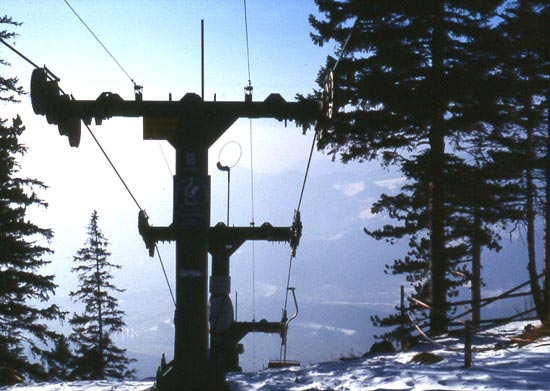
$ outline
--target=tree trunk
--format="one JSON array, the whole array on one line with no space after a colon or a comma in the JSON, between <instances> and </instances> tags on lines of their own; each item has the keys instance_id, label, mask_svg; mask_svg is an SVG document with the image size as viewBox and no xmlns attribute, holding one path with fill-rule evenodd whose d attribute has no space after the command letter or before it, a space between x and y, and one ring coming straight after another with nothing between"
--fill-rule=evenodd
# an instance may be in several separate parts
<instances>
[{"instance_id":1,"label":"tree trunk","mask_svg":"<svg viewBox=\"0 0 550 391\"><path fill-rule=\"evenodd\" d=\"M545 162L545 200L544 217L545 225L544 248L544 306L545 316L542 321L546 324L550 324L550 92L546 98L547 107L546 114L546 154L544 158Z\"/></svg>"},{"instance_id":2,"label":"tree trunk","mask_svg":"<svg viewBox=\"0 0 550 391\"><path fill-rule=\"evenodd\" d=\"M96 265L97 291L98 319L98 348L97 367L98 371L97 376L98 379L104 379L105 377L104 347L103 328L103 315L102 311L101 288L101 283L99 263L99 259L96 259ZM98 255L95 256L98 257Z\"/></svg>"},{"instance_id":3,"label":"tree trunk","mask_svg":"<svg viewBox=\"0 0 550 391\"><path fill-rule=\"evenodd\" d=\"M430 333L434 335L446 332L448 327L447 310L447 281L446 277L447 263L445 252L445 209L443 196L444 192L443 184L445 157L445 138L444 115L446 107L446 103L443 97L443 58L444 36L445 32L443 27L445 2L434 2L435 6L434 13L434 27L431 45L432 57L432 66L430 79L433 100L431 118L431 126L429 138L431 167L430 168L430 235L431 251L430 282L431 304L432 308L430 312Z\"/></svg>"},{"instance_id":4,"label":"tree trunk","mask_svg":"<svg viewBox=\"0 0 550 391\"><path fill-rule=\"evenodd\" d=\"M533 172L533 167L535 160L533 149L534 139L533 141L534 131L532 121L528 121L526 128L527 138L527 165L525 179L526 183L526 214L527 224L528 270L530 281L531 291L535 306L537 317L542 321L545 317L544 305L542 293L538 279L536 261L535 238L535 211L534 206L535 192L535 188ZM530 110L530 98L528 97L529 104L525 106L525 110ZM530 116L529 112L527 115Z\"/></svg>"},{"instance_id":5,"label":"tree trunk","mask_svg":"<svg viewBox=\"0 0 550 391\"><path fill-rule=\"evenodd\" d=\"M445 218L443 198L442 196L443 188L442 183L444 159L444 147L437 144L443 144L443 141L438 143L433 143L431 155L432 153L432 177L430 201L431 201L431 266L431 303L432 309L430 313L430 332L435 335L447 332L448 322L446 314L447 308L447 277L446 279L447 263L445 251L444 218Z\"/></svg>"},{"instance_id":6,"label":"tree trunk","mask_svg":"<svg viewBox=\"0 0 550 391\"><path fill-rule=\"evenodd\" d=\"M474 231L472 243L472 273L471 288L472 310L472 326L479 329L481 316L480 314L481 294L481 243L480 239L481 227L480 207L476 205L474 209Z\"/></svg>"}]
</instances>

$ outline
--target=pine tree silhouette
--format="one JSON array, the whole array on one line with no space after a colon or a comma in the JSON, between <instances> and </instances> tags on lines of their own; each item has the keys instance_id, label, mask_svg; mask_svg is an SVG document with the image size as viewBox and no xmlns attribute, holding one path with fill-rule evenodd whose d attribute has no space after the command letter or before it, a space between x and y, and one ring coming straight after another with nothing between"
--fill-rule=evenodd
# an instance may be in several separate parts
<instances>
[{"instance_id":1,"label":"pine tree silhouette","mask_svg":"<svg viewBox=\"0 0 550 391\"><path fill-rule=\"evenodd\" d=\"M344 108L335 111L331 125L323 131L318 146L344 161L380 159L384 166L392 165L403 172L410 168L404 165L422 165L423 173L409 178L412 182L421 178L424 194L417 193L414 201L423 205L408 205L404 198L402 205L409 208L411 225L402 226L405 210L395 213L394 239L405 237L410 239L412 258L408 255L397 262L407 263L408 273L414 285L420 277L422 286L417 290L429 295L429 327L433 334L444 332L448 329L449 294L454 284L450 268L454 254L447 249L453 238L446 225L453 218L448 203L446 170L450 155L459 155L457 146L464 136L487 129L497 118L498 91L495 87L493 47L498 44L491 20L504 1L490 0L479 2L431 0L422 2L391 2L380 0L316 0L321 16L311 16L310 21L315 31L312 35L313 41L320 46L332 40L342 47L347 40L347 45L334 74L334 106ZM318 80L322 86L326 73L336 61L330 57ZM422 217L418 226L412 223Z\"/></svg>"},{"instance_id":2,"label":"pine tree silhouette","mask_svg":"<svg viewBox=\"0 0 550 391\"><path fill-rule=\"evenodd\" d=\"M74 262L79 264L72 269L78 275L79 289L69 293L73 300L84 304L84 310L81 314L74 313L69 322L73 329L70 340L76 347L73 374L76 378L93 380L111 378L120 379L132 377L135 371L127 368L132 361L126 357L126 350L116 347L112 340L112 335L121 331L125 325L123 320L124 312L118 309L118 301L114 294L124 292L112 283L113 277L110 271L115 268L119 270L120 266L109 262L108 241L104 236L98 225L98 213L94 211L87 229L88 237L85 244L74 257Z\"/></svg>"},{"instance_id":3,"label":"pine tree silhouette","mask_svg":"<svg viewBox=\"0 0 550 391\"><path fill-rule=\"evenodd\" d=\"M61 335L57 340L53 349L49 352L45 352L45 361L48 367L48 372L47 374L50 381L53 380L62 381L73 380L72 372L74 357L69 342L65 336Z\"/></svg>"},{"instance_id":4,"label":"pine tree silhouette","mask_svg":"<svg viewBox=\"0 0 550 391\"><path fill-rule=\"evenodd\" d=\"M57 337L56 333L49 329L47 322L59 320L64 315L57 306L46 304L57 286L54 282L54 275L42 275L39 270L50 262L44 258L54 252L47 246L54 235L51 230L39 227L26 218L27 209L31 207L47 207L47 203L40 199L36 191L47 188L40 180L18 177L19 165L16 160L27 152L27 148L18 141L25 129L22 119L18 116L10 121L0 118L0 366L14 375L10 378L26 376L32 379L41 379L44 374L41 365L29 363L28 352L39 357L44 353L43 346ZM18 97L25 92L19 87L17 78L12 78L0 74L0 102L11 104L18 103ZM5 16L0 18L0 39L11 40L16 35L1 27L11 28L20 24ZM0 59L0 66L8 65L4 60ZM46 306L40 308L41 303Z\"/></svg>"}]
</instances>

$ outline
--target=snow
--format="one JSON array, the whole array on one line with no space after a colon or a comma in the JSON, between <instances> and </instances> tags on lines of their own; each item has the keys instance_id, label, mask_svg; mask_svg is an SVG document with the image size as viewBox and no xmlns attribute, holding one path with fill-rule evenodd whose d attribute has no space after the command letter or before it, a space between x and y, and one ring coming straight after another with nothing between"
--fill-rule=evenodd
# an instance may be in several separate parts
<instances>
[{"instance_id":1,"label":"snow","mask_svg":"<svg viewBox=\"0 0 550 391\"><path fill-rule=\"evenodd\" d=\"M279 370L268 369L255 372L229 374L228 380L232 390L253 391L281 391L285 390L302 391L380 391L399 390L403 391L444 390L483 390L487 391L508 390L550 390L550 337L543 338L523 346L513 342L512 338L520 334L529 322L514 322L507 325L482 332L473 337L473 366L468 369L464 368L463 341L459 338L448 336L436 340L437 344L423 344L410 351L310 365ZM81 382L50 384L22 385L0 388L1 391L144 391L152 386L153 382ZM428 351L441 356L443 360L435 364L419 364L410 362L416 353Z\"/></svg>"},{"instance_id":2,"label":"snow","mask_svg":"<svg viewBox=\"0 0 550 391\"><path fill-rule=\"evenodd\" d=\"M144 391L153 386L154 382L124 381L84 381L61 383L57 383L26 385L19 385L11 387L2 387L1 390L26 391L89 391Z\"/></svg>"}]
</instances>

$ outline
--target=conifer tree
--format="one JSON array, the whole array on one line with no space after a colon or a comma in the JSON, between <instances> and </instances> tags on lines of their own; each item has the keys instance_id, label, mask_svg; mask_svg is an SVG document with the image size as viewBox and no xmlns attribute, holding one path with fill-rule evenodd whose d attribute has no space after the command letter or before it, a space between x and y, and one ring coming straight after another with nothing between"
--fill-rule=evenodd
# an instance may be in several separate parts
<instances>
[{"instance_id":1,"label":"conifer tree","mask_svg":"<svg viewBox=\"0 0 550 391\"><path fill-rule=\"evenodd\" d=\"M550 5L547 1L533 0L515 0L506 2L507 8L502 15L503 21L498 27L505 39L503 48L501 72L513 87L503 100L503 111L506 115L506 123L494 137L501 147L500 159L504 161L514 161L514 166L509 168L518 173L516 177L522 181L521 191L517 195L518 201L522 203L524 211L523 220L526 227L526 238L528 254L527 267L531 283L531 290L538 318L545 323L550 323L550 226L550 158L548 154L550 142L550 124L548 120L548 114L550 90L550 54L548 48L550 44ZM543 216L545 228L545 287L541 288L538 277L535 224L538 216ZM546 200L541 203L536 202L541 198Z\"/></svg>"},{"instance_id":2,"label":"conifer tree","mask_svg":"<svg viewBox=\"0 0 550 391\"><path fill-rule=\"evenodd\" d=\"M445 178L445 186L444 201L448 211L445 222L446 232L445 252L448 261L446 281L448 297L456 297L459 293L459 288L471 281L473 301L479 303L479 288L481 284L480 258L482 249L500 250L499 244L501 225L512 212L507 211L500 199L506 192L488 176L489 171L467 165L464 160L451 155L446 155L444 168ZM397 275L404 274L414 290L412 297L416 300L411 302L406 311L423 319L426 308L419 303L429 303L431 287L429 257L429 210L427 206L427 199L429 185L426 166L430 159L425 155L415 156L402 166L402 173L410 182L402 186L400 194L391 196L383 194L372 209L374 213L386 213L401 224L388 224L379 229L372 230L364 229L367 234L379 240L385 240L391 244L399 239L407 237L409 248L407 255L401 259L396 259L391 266L386 266L386 273ZM373 317L374 325L384 327L399 326L403 321L399 315L391 315L386 318ZM398 330L390 330L380 337L394 339L398 337ZM479 322L479 316L476 312L472 320Z\"/></svg>"},{"instance_id":3,"label":"conifer tree","mask_svg":"<svg viewBox=\"0 0 550 391\"><path fill-rule=\"evenodd\" d=\"M48 378L51 380L63 381L74 380L72 376L72 369L74 362L74 357L70 345L65 336L61 335L55 342L54 348L50 352L45 352L44 359L48 368Z\"/></svg>"},{"instance_id":4,"label":"conifer tree","mask_svg":"<svg viewBox=\"0 0 550 391\"><path fill-rule=\"evenodd\" d=\"M47 188L40 180L18 177L20 166L16 160L27 152L27 148L18 141L25 129L19 115L10 121L0 118L0 367L6 367L32 379L37 379L43 372L40 365L29 363L36 357L27 357L29 350L31 355L41 357L44 352L43 348L50 341L56 337L56 333L50 330L47 323L51 321L57 321L64 315L57 306L47 304L56 287L54 276L41 274L41 269L49 263L45 258L54 252L47 245L53 234L52 230L39 227L26 218L27 209L37 207L47 207L47 203L40 199L36 191ZM24 92L18 85L18 79L3 75L4 66L10 65L0 58L0 101L4 104L15 104ZM0 37L5 40L13 39L15 34L5 30L19 25L9 17L0 17Z\"/></svg>"},{"instance_id":5,"label":"conifer tree","mask_svg":"<svg viewBox=\"0 0 550 391\"><path fill-rule=\"evenodd\" d=\"M98 213L94 211L87 229L87 239L85 245L77 253L73 260L79 265L71 269L78 275L79 283L79 289L70 293L74 301L84 304L84 310L81 314L74 313L69 322L73 329L70 340L76 347L73 374L76 378L93 380L109 378L121 379L131 377L135 371L127 368L132 361L126 357L126 350L116 347L111 337L116 333L121 332L125 324L123 320L124 312L118 308L118 300L113 294L124 292L112 283L113 277L110 270L120 268L120 266L109 262L108 241L103 234L98 225Z\"/></svg>"},{"instance_id":6,"label":"conifer tree","mask_svg":"<svg viewBox=\"0 0 550 391\"><path fill-rule=\"evenodd\" d=\"M427 237L422 236L425 259L429 266L430 330L434 335L447 330L448 293L451 288L449 272L450 253L445 247L451 240L445 224L450 218L448 207L445 203L445 164L449 149L465 135L484 125L495 121L496 99L491 71L494 64L491 48L495 45L495 35L490 24L493 13L504 1L490 0L477 2L444 0L391 2L380 0L315 0L324 18L311 17L310 21L316 32L311 36L319 46L331 40L343 45L356 18L356 23L344 54L335 73L335 105L343 108L335 114L332 127L323 133L319 146L334 154L340 154L343 161L356 160L369 160L381 157L384 164L397 164L400 168L407 160L401 156L421 156L427 158L425 204ZM329 59L327 68L334 62Z\"/></svg>"}]
</instances>

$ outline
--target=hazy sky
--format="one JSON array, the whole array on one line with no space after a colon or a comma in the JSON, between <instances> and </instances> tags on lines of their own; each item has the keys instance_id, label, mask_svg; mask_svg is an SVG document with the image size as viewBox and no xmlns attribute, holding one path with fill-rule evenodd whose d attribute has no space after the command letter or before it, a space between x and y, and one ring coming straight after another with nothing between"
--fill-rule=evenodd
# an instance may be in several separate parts
<instances>
[{"instance_id":1,"label":"hazy sky","mask_svg":"<svg viewBox=\"0 0 550 391\"><path fill-rule=\"evenodd\" d=\"M215 93L218 100L243 100L243 88L248 82L243 1L93 1L73 0L69 2L134 80L144 87L144 100L167 100L169 92L177 100L188 92L200 93L200 20L205 19L205 98L212 101ZM50 203L49 211L40 211L40 218L57 232L56 245L66 230L73 234L86 225L92 210L97 208L106 234L113 241L119 241L118 234L136 236L136 209L84 128L80 148L70 148L67 139L58 135L56 126L48 125L45 117L33 115L28 95L20 105L3 107L5 113L21 113L28 130L22 140L31 148L23 163L24 174L41 178L51 188L43 195ZM60 86L77 99L95 99L104 90L116 93L129 100L133 99L133 85L62 0L21 1L3 1L3 13L24 24L14 30L19 34L15 42L18 49L39 65L45 64L61 79ZM255 100L263 100L270 92L278 92L290 101L297 92L308 93L315 87L314 80L327 52L314 46L309 37L308 15L316 11L312 1L248 1L248 21L251 77ZM114 118L93 129L138 200L150 215L152 225L170 224L173 150L166 142L143 141L141 119ZM275 173L294 168L307 159L312 134L304 135L292 123L287 127L274 120L259 120L253 122L253 139L254 169L256 173ZM236 140L241 144L242 154L238 167L250 168L249 121L241 119L210 149L213 193L219 194L218 201L213 201L213 222L224 220L225 208L215 208L225 197L225 174L214 169L221 150L228 141ZM4 47L0 47L2 57L11 62L12 67L1 71L19 77L21 84L28 89L32 67ZM235 214L235 224L247 225L251 218L250 209ZM123 216L132 224L119 232L110 232L122 223ZM113 211L117 211L116 224L111 224ZM288 205L290 217L295 206ZM163 157L163 150L168 160L169 169ZM57 248L58 254L64 254L64 249ZM296 192L301 184L295 183ZM281 221L273 224L289 224Z\"/></svg>"},{"instance_id":2,"label":"hazy sky","mask_svg":"<svg viewBox=\"0 0 550 391\"><path fill-rule=\"evenodd\" d=\"M135 81L144 87L144 100L167 100L170 92L176 100L188 92L200 93L200 20L205 20L205 100L242 100L248 79L243 1L97 1L71 0L70 3ZM100 227L111 242L112 261L122 264L123 270L116 275L118 285L127 289L128 300L137 293L155 290L170 315L172 306L158 260L149 258L137 230L137 209L84 128L79 149L70 148L66 137L59 136L57 126L48 125L45 117L34 115L27 95L20 105L2 106L2 118L19 112L28 130L21 139L30 149L22 162L23 174L41 179L50 187L40 195L50 204L48 210L31 210L28 218L56 231L51 246L55 251L48 272L55 273L59 284L57 300L62 300L77 282L70 272L72 257L85 241L85 229L93 209L98 210ZM304 136L299 128L272 120L256 120L252 122L253 143L251 149L248 119L238 121L210 150L210 172L212 176L212 224L225 220L226 174L218 171L215 166L223 146L234 139L240 143L242 156L233 173L231 224L246 226L251 222L250 155L254 155L256 222L268 221L276 226L289 226L296 206L312 138L311 132ZM118 93L126 100L133 100L133 85L62 0L6 0L1 11L24 25L14 29L19 35L12 43L35 63L45 65L61 79L60 86L77 99L95 99L103 91ZM251 79L254 89L254 100L263 100L274 91L291 101L296 93L312 92L319 68L333 47L319 48L311 43L308 16L316 11L313 1L297 0L273 1L247 1ZM147 209L152 225L170 225L172 213L172 177L174 156L170 144L142 140L142 119L114 118L92 128L143 208ZM288 263L289 246L260 243L256 246L256 297L273 299L270 308L258 308L257 316L277 320L280 316ZM361 210L353 210L354 218L341 216L341 222L328 222L319 209L327 206L312 203L308 198L320 190L309 187L302 208L306 226L304 238L329 239L336 244L345 230L359 232L363 222L359 217ZM233 291L239 290L239 319L251 320L251 245L245 245L232 259ZM334 292L333 285L338 284L313 258L303 261L307 251L300 250L302 264L294 266L297 274L318 270L319 281L314 283L323 291ZM19 76L21 85L28 89L32 67L2 46L0 55L13 65L2 70L2 74ZM336 192L347 197L360 197L361 186L356 180L349 184L332 176L329 182ZM173 285L174 245L168 243L159 245L169 277ZM314 163L321 161L336 168L325 155L315 152L312 176L319 176ZM159 298L141 295L148 301L157 303ZM343 289L347 301L351 298L347 289ZM371 203L361 200L363 210ZM303 291L299 293L303 301L308 293ZM334 294L326 299L341 300ZM232 155L229 148L221 156ZM314 228L312 218L319 221Z\"/></svg>"},{"instance_id":3,"label":"hazy sky","mask_svg":"<svg viewBox=\"0 0 550 391\"><path fill-rule=\"evenodd\" d=\"M248 80L243 0L174 1L160 0L70 0L73 7L137 83L144 86L145 100L179 99L187 92L200 93L200 20L205 19L205 100L242 100ZM137 230L137 209L84 128L79 149L70 148L66 137L59 136L57 126L48 125L45 117L33 114L28 95L20 105L2 105L2 118L20 113L28 130L21 139L30 149L22 161L23 174L43 180L50 188L40 194L51 206L46 210L31 210L28 217L43 226L53 228L56 235L51 245L55 251L49 271L56 274L61 297L76 286L71 272L72 257L85 241L85 229L93 209L98 210L100 227L111 242L112 259L123 266L118 282L130 295L156 290L170 314L171 303L157 259L150 259ZM315 152L311 176L303 203L304 236L296 264L296 283L299 297L312 303L345 303L355 305L377 302L390 303L397 301L400 280L383 275L383 265L399 255L394 248L367 238L361 231L366 224L383 224L384 216L372 216L370 207L381 191L395 192L402 183L401 175L376 169L376 164L337 165L320 152ZM214 168L224 144L238 140L243 154L233 173L231 224L246 226L251 222L250 154L253 150L255 178L255 221L268 221L276 226L290 226L297 201L313 134L301 135L301 129L272 120L254 120L252 149L249 137L249 120L241 119L210 150L210 173L212 177L212 222L225 221L226 174ZM78 99L94 99L106 90L133 100L133 85L62 0L3 0L1 12L24 24L17 29L16 47L37 64L46 65L61 79L60 86ZM291 101L296 93L311 93L319 68L334 47L317 48L311 41L308 15L317 11L312 0L248 0L248 9L251 79L254 89L254 100L262 100L274 91ZM170 144L142 140L142 119L114 118L92 128L154 225L170 225L172 215L172 176L174 156ZM288 245L256 244L256 289L258 298L274 298L270 308L258 308L258 317L279 317L288 263ZM233 290L239 290L240 319L251 319L251 249L247 244L232 259ZM28 90L32 67L1 45L0 56L13 64L11 68L2 68L2 74L19 77L21 85ZM171 280L174 272L173 244L159 245ZM349 336L348 324L331 329ZM318 333L320 323L301 324ZM234 159L229 148L221 156ZM349 353L348 345L335 353ZM368 346L359 346L356 351L366 350ZM366 329L369 321L360 320Z\"/></svg>"}]
</instances>

